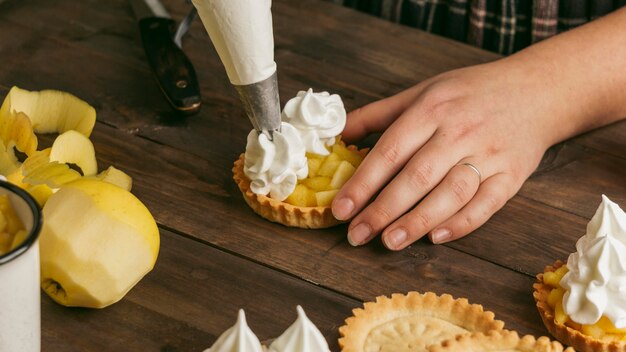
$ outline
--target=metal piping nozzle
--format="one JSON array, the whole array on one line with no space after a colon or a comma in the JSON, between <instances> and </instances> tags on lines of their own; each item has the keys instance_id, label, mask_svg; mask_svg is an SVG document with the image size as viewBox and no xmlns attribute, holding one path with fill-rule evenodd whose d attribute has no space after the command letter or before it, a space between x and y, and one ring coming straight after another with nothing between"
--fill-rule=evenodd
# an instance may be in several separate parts
<instances>
[{"instance_id":1,"label":"metal piping nozzle","mask_svg":"<svg viewBox=\"0 0 626 352\"><path fill-rule=\"evenodd\" d=\"M259 82L247 85L234 85L244 106L247 115L255 129L260 133L264 133L271 140L273 140L273 131L280 131L281 119L280 103L279 96L277 78L277 74L275 71L271 76L264 80Z\"/></svg>"}]
</instances>

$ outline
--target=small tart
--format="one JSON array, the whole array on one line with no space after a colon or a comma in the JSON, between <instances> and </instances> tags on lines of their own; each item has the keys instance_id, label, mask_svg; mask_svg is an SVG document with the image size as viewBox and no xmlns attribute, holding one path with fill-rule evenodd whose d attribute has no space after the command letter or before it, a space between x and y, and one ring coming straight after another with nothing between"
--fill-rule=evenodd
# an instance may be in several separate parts
<instances>
[{"instance_id":1,"label":"small tart","mask_svg":"<svg viewBox=\"0 0 626 352\"><path fill-rule=\"evenodd\" d=\"M250 189L250 181L244 173L244 154L241 154L238 160L234 162L233 173L233 177L243 195L245 201L256 213L268 220L292 227L309 228L315 229L331 227L342 223L333 216L330 207L299 207L268 197L264 195L256 194Z\"/></svg>"},{"instance_id":2,"label":"small tart","mask_svg":"<svg viewBox=\"0 0 626 352\"><path fill-rule=\"evenodd\" d=\"M537 308L545 326L552 335L563 344L571 346L578 352L601 352L605 351L616 352L626 352L626 341L604 341L585 334L569 326L555 322L555 311L548 303L548 296L553 288L543 282L544 273L540 273L536 276L537 281L533 286L534 290L533 294ZM551 266L546 266L544 272L553 272L564 264L559 259Z\"/></svg>"},{"instance_id":3,"label":"small tart","mask_svg":"<svg viewBox=\"0 0 626 352\"><path fill-rule=\"evenodd\" d=\"M353 316L346 319L346 324L339 329L340 336L339 344L343 352L360 352L387 351L391 352L416 351L426 351L429 346L440 343L445 340L474 332L487 332L493 330L502 330L504 325L503 321L495 320L492 312L484 311L482 305L470 304L467 299L455 299L447 294L439 296L431 292L422 294L417 292L410 292L406 294L393 294L391 298L384 296L377 297L375 302L366 302L363 309L358 308L353 310Z\"/></svg>"},{"instance_id":4,"label":"small tart","mask_svg":"<svg viewBox=\"0 0 626 352\"><path fill-rule=\"evenodd\" d=\"M447 340L438 345L434 345L429 348L427 352L527 352L576 352L569 346L566 350L558 341L551 341L548 337L542 336L537 339L529 334L520 338L517 332L506 330L493 330L486 333L473 333L469 335L460 335L453 339Z\"/></svg>"}]
</instances>

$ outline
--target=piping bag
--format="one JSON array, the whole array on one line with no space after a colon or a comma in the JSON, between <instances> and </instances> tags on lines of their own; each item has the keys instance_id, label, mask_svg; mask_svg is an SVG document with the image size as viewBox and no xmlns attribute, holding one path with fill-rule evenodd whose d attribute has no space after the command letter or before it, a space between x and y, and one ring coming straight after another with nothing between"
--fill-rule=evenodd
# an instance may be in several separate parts
<instances>
[{"instance_id":1,"label":"piping bag","mask_svg":"<svg viewBox=\"0 0 626 352\"><path fill-rule=\"evenodd\" d=\"M245 109L247 115L255 129L273 140L273 132L280 130L280 104L277 81L276 66L274 59L274 44L271 9L271 0L192 0L215 48L225 68L230 81L237 91Z\"/></svg>"}]
</instances>

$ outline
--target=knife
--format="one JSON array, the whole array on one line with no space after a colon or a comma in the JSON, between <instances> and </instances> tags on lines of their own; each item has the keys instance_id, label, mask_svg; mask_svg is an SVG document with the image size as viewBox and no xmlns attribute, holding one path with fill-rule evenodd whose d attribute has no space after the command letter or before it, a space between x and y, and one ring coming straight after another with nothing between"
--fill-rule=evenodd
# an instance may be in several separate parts
<instances>
[{"instance_id":1,"label":"knife","mask_svg":"<svg viewBox=\"0 0 626 352\"><path fill-rule=\"evenodd\" d=\"M134 12L138 22L141 39L148 61L159 86L172 108L186 114L196 113L201 107L201 99L199 86L194 68L191 62L174 40L175 23L167 11L158 0L130 0ZM177 36L180 42L180 32Z\"/></svg>"}]
</instances>

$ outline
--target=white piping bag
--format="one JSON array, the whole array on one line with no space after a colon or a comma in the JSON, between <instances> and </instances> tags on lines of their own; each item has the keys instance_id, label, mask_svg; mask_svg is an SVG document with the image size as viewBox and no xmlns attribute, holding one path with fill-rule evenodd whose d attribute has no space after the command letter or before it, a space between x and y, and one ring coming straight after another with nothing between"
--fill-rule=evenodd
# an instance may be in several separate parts
<instances>
[{"instance_id":1,"label":"white piping bag","mask_svg":"<svg viewBox=\"0 0 626 352\"><path fill-rule=\"evenodd\" d=\"M271 9L271 0L192 0L225 68L230 81L238 92L247 114L254 127L259 133L263 133L272 138L273 131L280 130L280 104L277 85L276 64L274 60L274 44Z\"/></svg>"}]
</instances>

